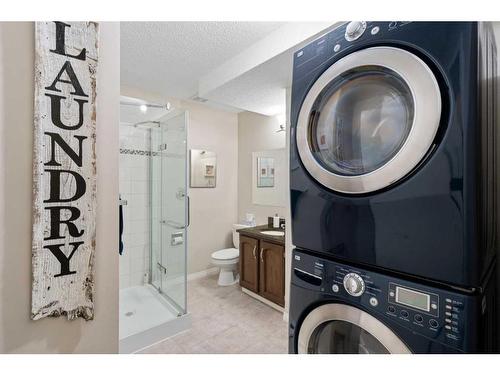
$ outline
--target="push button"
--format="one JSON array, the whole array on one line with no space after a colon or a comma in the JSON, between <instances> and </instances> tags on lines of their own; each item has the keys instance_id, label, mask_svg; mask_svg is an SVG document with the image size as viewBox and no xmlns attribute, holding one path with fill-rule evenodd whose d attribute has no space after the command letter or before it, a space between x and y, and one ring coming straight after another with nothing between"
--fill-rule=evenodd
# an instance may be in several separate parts
<instances>
[{"instance_id":1,"label":"push button","mask_svg":"<svg viewBox=\"0 0 500 375\"><path fill-rule=\"evenodd\" d=\"M378 301L377 298L373 297L371 297L369 301L370 305L374 307L376 307L378 305Z\"/></svg>"},{"instance_id":2,"label":"push button","mask_svg":"<svg viewBox=\"0 0 500 375\"><path fill-rule=\"evenodd\" d=\"M433 328L437 328L439 324L438 323L435 319L430 319L429 321L429 325Z\"/></svg>"}]
</instances>

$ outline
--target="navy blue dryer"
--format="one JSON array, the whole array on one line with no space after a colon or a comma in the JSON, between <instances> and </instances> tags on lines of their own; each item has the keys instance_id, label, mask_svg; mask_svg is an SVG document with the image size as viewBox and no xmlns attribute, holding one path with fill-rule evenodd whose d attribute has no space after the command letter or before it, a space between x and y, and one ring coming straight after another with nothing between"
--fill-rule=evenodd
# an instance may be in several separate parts
<instances>
[{"instance_id":1,"label":"navy blue dryer","mask_svg":"<svg viewBox=\"0 0 500 375\"><path fill-rule=\"evenodd\" d=\"M291 110L291 200L293 245L335 259L342 259L473 290L480 285L493 261L496 247L496 218L497 132L495 75L496 69L496 47L491 25L472 22L352 22L335 29L295 53L294 58Z\"/></svg>"}]
</instances>

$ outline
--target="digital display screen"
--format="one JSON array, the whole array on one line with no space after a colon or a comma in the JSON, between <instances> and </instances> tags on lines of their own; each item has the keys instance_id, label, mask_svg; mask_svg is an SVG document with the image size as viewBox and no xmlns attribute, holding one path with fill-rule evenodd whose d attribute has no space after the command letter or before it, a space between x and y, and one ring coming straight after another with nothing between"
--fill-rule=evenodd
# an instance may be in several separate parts
<instances>
[{"instance_id":1,"label":"digital display screen","mask_svg":"<svg viewBox=\"0 0 500 375\"><path fill-rule=\"evenodd\" d=\"M430 296L426 294L396 286L396 302L405 305L428 312L430 311Z\"/></svg>"}]
</instances>

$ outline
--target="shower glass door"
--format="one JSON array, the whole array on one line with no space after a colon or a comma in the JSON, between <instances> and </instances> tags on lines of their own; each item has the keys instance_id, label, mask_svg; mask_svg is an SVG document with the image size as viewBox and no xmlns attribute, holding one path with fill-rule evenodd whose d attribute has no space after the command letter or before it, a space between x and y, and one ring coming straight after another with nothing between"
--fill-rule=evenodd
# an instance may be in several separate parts
<instances>
[{"instance_id":1,"label":"shower glass door","mask_svg":"<svg viewBox=\"0 0 500 375\"><path fill-rule=\"evenodd\" d=\"M179 316L186 313L186 285L187 227L189 223L189 199L187 195L187 111L171 111L170 113L159 119L159 125L151 130L151 218L152 222L151 255L151 283L177 311Z\"/></svg>"}]
</instances>

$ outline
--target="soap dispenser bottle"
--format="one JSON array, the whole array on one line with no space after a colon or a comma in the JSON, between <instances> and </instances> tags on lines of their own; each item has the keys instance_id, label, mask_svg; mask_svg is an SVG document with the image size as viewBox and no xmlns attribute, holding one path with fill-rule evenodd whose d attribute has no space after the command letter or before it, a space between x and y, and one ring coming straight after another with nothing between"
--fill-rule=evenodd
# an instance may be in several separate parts
<instances>
[{"instance_id":1,"label":"soap dispenser bottle","mask_svg":"<svg viewBox=\"0 0 500 375\"><path fill-rule=\"evenodd\" d=\"M280 225L280 219L277 213L276 213L274 217L273 218L273 228L278 228L280 227L279 223Z\"/></svg>"}]
</instances>

